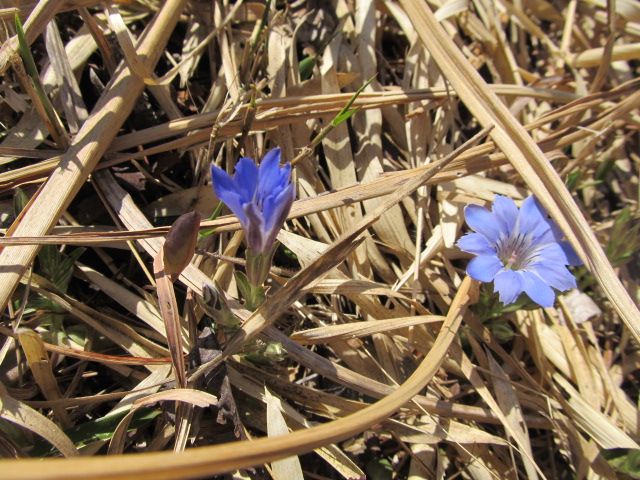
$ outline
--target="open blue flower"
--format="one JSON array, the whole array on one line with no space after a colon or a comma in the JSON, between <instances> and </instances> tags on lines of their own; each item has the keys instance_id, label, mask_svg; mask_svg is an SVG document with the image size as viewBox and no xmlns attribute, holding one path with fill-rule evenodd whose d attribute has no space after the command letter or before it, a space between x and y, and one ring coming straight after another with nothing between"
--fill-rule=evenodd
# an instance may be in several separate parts
<instances>
[{"instance_id":1,"label":"open blue flower","mask_svg":"<svg viewBox=\"0 0 640 480\"><path fill-rule=\"evenodd\" d=\"M291 171L290 162L280 168L280 148L275 148L267 153L258 167L253 159L242 157L236 165L234 176L230 176L222 169L212 164L211 168L213 187L216 194L238 218L244 230L248 248L255 254L267 253L271 250L277 236L287 217L295 197L295 190L290 181Z\"/></svg>"},{"instance_id":2,"label":"open blue flower","mask_svg":"<svg viewBox=\"0 0 640 480\"><path fill-rule=\"evenodd\" d=\"M544 307L552 306L555 299L554 289L564 291L576 287L576 280L565 266L582 264L568 242L564 241L560 230L533 196L529 196L518 210L514 201L507 197L496 195L491 211L476 205L468 205L464 210L466 222L475 232L464 235L456 244L461 250L476 255L467 266L467 274L477 280L484 282L494 282L494 290L498 292L500 301L506 305L515 302L521 293L526 293L531 300Z\"/></svg>"}]
</instances>

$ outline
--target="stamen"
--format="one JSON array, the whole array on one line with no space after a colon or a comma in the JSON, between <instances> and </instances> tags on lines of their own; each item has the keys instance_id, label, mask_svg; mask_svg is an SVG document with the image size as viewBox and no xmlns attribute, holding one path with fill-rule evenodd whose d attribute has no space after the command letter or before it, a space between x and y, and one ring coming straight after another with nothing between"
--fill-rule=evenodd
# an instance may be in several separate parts
<instances>
[{"instance_id":1,"label":"stamen","mask_svg":"<svg viewBox=\"0 0 640 480\"><path fill-rule=\"evenodd\" d=\"M506 269L519 270L528 265L535 256L535 249L531 249L530 239L528 235L516 234L504 238L499 240L496 246L498 256L503 263Z\"/></svg>"}]
</instances>

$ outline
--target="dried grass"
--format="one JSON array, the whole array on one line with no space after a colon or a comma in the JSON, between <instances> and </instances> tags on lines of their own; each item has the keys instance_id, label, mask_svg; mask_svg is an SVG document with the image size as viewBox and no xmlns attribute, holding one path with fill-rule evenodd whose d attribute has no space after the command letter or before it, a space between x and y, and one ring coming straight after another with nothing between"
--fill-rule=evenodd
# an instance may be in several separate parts
<instances>
[{"instance_id":1,"label":"dried grass","mask_svg":"<svg viewBox=\"0 0 640 480\"><path fill-rule=\"evenodd\" d=\"M184 478L234 474L234 478L521 478L637 478L640 341L638 139L640 6L634 1L493 1L336 0L323 7L312 2L134 1L47 1L0 6L6 28L0 54L3 135L0 139L0 213L5 229L0 245L0 449L2 478ZM556 308L487 311L491 291L464 276L467 257L453 245L465 227L461 210L468 204L487 205L497 192L519 200L534 192L580 254L586 266L575 270L580 289L560 297ZM243 308L233 272L245 265L241 227L232 215L210 217L217 203L207 174L210 161L231 170L240 154L256 158L276 144L294 164L298 196L280 240L266 301L254 313ZM172 219L193 210L203 215L195 255L181 272L163 246ZM20 14L47 98L41 98L21 64L19 39L9 34L14 13ZM372 79L352 104L357 111L345 124L326 126L368 79ZM174 236L169 251L190 247Z\"/></svg>"}]
</instances>

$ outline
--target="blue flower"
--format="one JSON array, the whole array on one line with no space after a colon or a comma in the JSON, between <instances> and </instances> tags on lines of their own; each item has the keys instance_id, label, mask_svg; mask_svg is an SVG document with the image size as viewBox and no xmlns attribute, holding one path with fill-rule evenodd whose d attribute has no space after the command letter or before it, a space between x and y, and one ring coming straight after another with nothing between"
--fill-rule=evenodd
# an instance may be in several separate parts
<instances>
[{"instance_id":1,"label":"blue flower","mask_svg":"<svg viewBox=\"0 0 640 480\"><path fill-rule=\"evenodd\" d=\"M475 205L468 205L464 210L466 222L475 232L464 235L456 244L461 250L476 255L467 266L467 274L476 280L484 282L494 282L494 290L498 292L500 301L505 305L515 302L521 293L525 292L531 300L544 307L551 307L555 299L554 289L564 291L576 287L576 280L565 266L582 264L568 242L563 241L561 232L535 198L531 196L524 200L522 206L519 210L514 201L504 196L496 195L491 211Z\"/></svg>"},{"instance_id":2,"label":"blue flower","mask_svg":"<svg viewBox=\"0 0 640 480\"><path fill-rule=\"evenodd\" d=\"M269 253L287 217L295 197L295 187L290 183L291 169L290 162L280 168L280 148L275 148L267 153L258 167L253 159L242 157L236 165L234 177L230 176L222 169L212 164L211 168L213 187L216 194L238 218L245 232L247 247L255 254Z\"/></svg>"}]
</instances>

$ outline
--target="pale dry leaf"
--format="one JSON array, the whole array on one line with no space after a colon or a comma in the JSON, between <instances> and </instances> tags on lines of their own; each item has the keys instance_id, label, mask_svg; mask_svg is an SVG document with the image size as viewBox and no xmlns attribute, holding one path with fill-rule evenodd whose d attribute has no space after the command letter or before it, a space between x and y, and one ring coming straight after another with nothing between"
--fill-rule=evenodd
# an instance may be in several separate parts
<instances>
[{"instance_id":1,"label":"pale dry leaf","mask_svg":"<svg viewBox=\"0 0 640 480\"><path fill-rule=\"evenodd\" d=\"M266 409L267 415L266 419L268 436L275 437L288 434L289 430L281 410L281 404L279 399L273 395L265 388ZM289 457L283 459L271 462L271 466L274 480L303 480L304 477L298 457Z\"/></svg>"}]
</instances>

